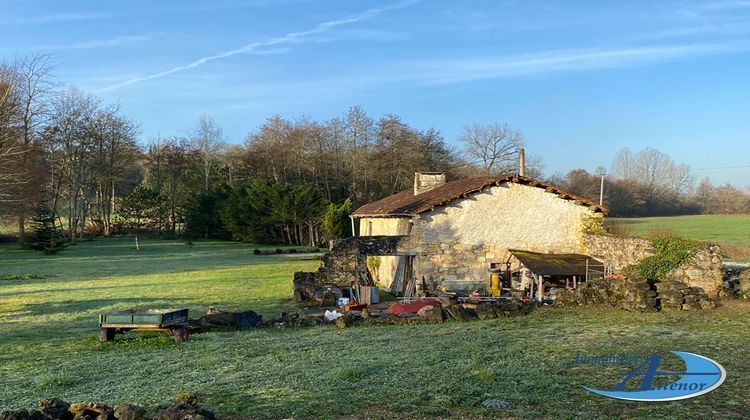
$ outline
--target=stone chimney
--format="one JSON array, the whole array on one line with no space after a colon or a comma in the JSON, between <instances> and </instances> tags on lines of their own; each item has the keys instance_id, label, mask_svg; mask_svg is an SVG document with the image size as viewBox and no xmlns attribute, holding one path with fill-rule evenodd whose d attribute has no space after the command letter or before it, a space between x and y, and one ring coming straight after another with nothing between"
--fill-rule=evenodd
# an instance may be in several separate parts
<instances>
[{"instance_id":1,"label":"stone chimney","mask_svg":"<svg viewBox=\"0 0 750 420\"><path fill-rule=\"evenodd\" d=\"M441 172L415 172L414 185L414 195L420 194L445 184L446 180L445 174Z\"/></svg>"},{"instance_id":2,"label":"stone chimney","mask_svg":"<svg viewBox=\"0 0 750 420\"><path fill-rule=\"evenodd\" d=\"M518 174L521 176L525 176L526 170L525 172L526 167L525 160L525 152L524 148L520 148L519 151L519 167Z\"/></svg>"}]
</instances>

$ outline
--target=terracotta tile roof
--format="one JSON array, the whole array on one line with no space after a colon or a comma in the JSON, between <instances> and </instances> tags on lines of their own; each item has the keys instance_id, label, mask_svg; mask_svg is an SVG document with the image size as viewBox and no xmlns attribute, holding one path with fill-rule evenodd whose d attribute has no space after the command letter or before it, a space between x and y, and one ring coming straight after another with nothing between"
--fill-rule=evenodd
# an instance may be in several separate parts
<instances>
[{"instance_id":1,"label":"terracotta tile roof","mask_svg":"<svg viewBox=\"0 0 750 420\"><path fill-rule=\"evenodd\" d=\"M590 207L595 211L606 212L606 208L586 199L561 190L547 183L532 178L524 177L514 174L510 174L497 177L472 178L450 181L443 185L415 196L412 188L362 206L355 210L351 215L355 217L413 216L447 204L452 201L461 198L490 186L511 182L542 188L557 195L561 198L571 200Z\"/></svg>"}]
</instances>

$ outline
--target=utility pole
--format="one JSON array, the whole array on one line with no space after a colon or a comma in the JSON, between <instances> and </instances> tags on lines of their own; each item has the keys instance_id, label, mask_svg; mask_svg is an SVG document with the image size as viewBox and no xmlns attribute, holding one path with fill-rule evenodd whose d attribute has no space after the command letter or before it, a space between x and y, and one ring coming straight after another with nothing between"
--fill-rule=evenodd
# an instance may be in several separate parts
<instances>
[{"instance_id":1,"label":"utility pole","mask_svg":"<svg viewBox=\"0 0 750 420\"><path fill-rule=\"evenodd\" d=\"M604 182L604 174L601 174L600 194L599 200L599 204L600 206L603 204L603 200Z\"/></svg>"}]
</instances>

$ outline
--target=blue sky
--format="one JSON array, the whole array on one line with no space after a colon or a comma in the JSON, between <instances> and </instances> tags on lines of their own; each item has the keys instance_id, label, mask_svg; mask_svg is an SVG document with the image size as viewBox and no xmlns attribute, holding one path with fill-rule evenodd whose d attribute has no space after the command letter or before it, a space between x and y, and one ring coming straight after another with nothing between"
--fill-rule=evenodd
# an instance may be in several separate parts
<instances>
[{"instance_id":1,"label":"blue sky","mask_svg":"<svg viewBox=\"0 0 750 420\"><path fill-rule=\"evenodd\" d=\"M0 2L0 58L42 50L54 54L59 80L93 93L110 102L119 101L125 114L139 122L143 142L156 136L187 135L201 114L211 115L222 126L229 141L240 142L273 113L292 118L304 115L323 120L342 115L350 105L360 105L374 117L394 112L416 128L438 128L450 143L456 144L463 124L506 122L523 132L529 152L543 158L548 174L578 168L608 167L618 149L654 147L697 169L696 176L744 186L750 184L750 167L733 168L750 165L750 0L682 1L344 1L279 0L231 1L46 1L4 0Z\"/></svg>"}]
</instances>

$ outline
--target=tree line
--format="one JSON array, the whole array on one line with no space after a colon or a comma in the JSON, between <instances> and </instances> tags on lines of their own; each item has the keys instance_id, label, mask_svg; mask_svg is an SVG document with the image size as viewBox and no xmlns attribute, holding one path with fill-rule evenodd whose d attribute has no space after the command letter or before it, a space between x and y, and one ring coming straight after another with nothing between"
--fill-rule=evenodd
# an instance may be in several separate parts
<instances>
[{"instance_id":1,"label":"tree line","mask_svg":"<svg viewBox=\"0 0 750 420\"><path fill-rule=\"evenodd\" d=\"M580 169L573 170L562 176L553 176L549 181L575 194L597 201L600 197L602 176L604 177L603 202L609 209L609 215L621 217L637 217L683 215L690 214L750 214L750 191L744 191L728 183L716 186L707 178L703 178L697 185L694 173L688 165L676 163L670 156L652 148L646 148L636 153L624 148L615 155L609 172L605 169L600 167L593 173Z\"/></svg>"},{"instance_id":2,"label":"tree line","mask_svg":"<svg viewBox=\"0 0 750 420\"><path fill-rule=\"evenodd\" d=\"M153 234L168 237L223 238L245 241L313 245L350 234L348 213L360 205L412 187L415 171L442 171L451 179L473 176L488 176L517 171L518 150L525 145L522 134L506 124L467 125L459 138L459 147L450 146L436 128L421 130L407 124L394 114L375 119L358 106L352 107L341 116L320 122L305 116L294 120L273 115L239 144L229 143L212 117L200 117L190 135L161 137L140 143L138 124L123 114L120 108L78 89L61 87L52 76L53 68L47 55L35 55L0 64L0 215L16 219L20 241L24 241L30 216L53 222L72 244L88 235ZM593 173L582 170L545 177L540 158L527 155L527 174L551 182L584 197L598 200L601 174L606 174L604 201L613 216L641 216L695 213L733 213L750 211L748 194L729 185L715 187L706 179L696 185L691 169L657 150L647 149L634 153L626 149L616 155L608 174L603 168Z\"/></svg>"}]
</instances>

